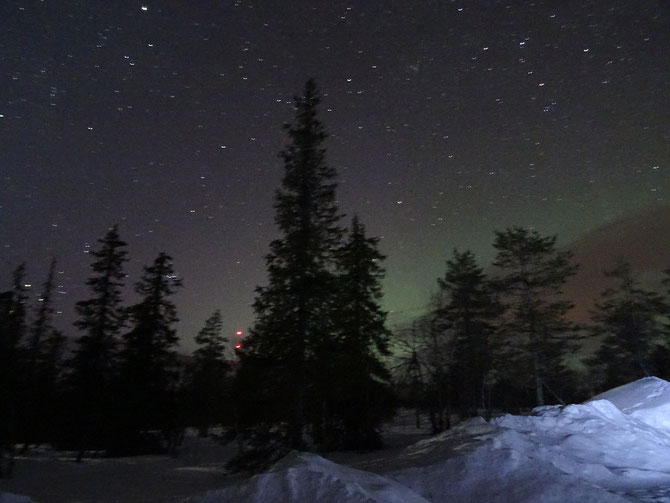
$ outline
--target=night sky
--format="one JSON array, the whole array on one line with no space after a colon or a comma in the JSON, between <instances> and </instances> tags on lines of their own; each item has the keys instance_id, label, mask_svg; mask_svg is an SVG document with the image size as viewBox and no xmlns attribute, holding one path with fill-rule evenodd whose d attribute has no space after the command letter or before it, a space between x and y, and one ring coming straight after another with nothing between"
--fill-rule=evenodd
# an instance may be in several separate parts
<instances>
[{"instance_id":1,"label":"night sky","mask_svg":"<svg viewBox=\"0 0 670 503\"><path fill-rule=\"evenodd\" d=\"M174 298L182 320L178 328L186 350L210 313L222 308L226 333L251 325L253 288L265 282L264 256L276 232L272 197L284 172L277 155L287 140L281 124L293 119L293 99L308 78L315 77L323 95L320 116L330 133L327 160L339 171L339 208L350 217L356 212L370 234L382 237L381 250L388 255L384 305L393 323L421 313L453 247L472 248L484 264L492 258L493 231L512 225L530 226L545 234L558 234L563 245L622 218L647 211L665 211L670 203L670 1L638 0L485 1L481 0L330 0L36 1L2 0L0 14L0 290L9 289L12 269L26 259L33 296L39 294L52 254L58 259L58 324L73 336L74 302L88 298L89 251L115 222L129 251L129 285L161 250L171 254L186 287Z\"/></svg>"}]
</instances>

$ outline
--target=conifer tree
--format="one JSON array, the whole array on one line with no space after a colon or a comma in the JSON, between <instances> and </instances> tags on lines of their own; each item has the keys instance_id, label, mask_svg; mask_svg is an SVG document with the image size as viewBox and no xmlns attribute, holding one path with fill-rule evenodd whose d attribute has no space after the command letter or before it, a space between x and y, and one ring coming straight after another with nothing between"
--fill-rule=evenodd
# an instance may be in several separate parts
<instances>
[{"instance_id":1,"label":"conifer tree","mask_svg":"<svg viewBox=\"0 0 670 503\"><path fill-rule=\"evenodd\" d=\"M343 235L335 195L335 170L326 164L324 144L327 134L316 113L320 98L314 80L308 80L302 96L295 99L295 124L286 127L290 142L280 154L285 170L281 188L276 192L275 220L282 237L271 242L267 257L268 285L257 288L254 308L256 319L240 355L242 366L239 383L245 391L246 413L242 412L241 419L249 424L257 424L263 420L287 424L287 440L291 448L304 447L304 429L306 421L316 413L317 404L307 402L313 395L311 386L320 364L315 358L334 333L330 318L336 282L333 257Z\"/></svg>"},{"instance_id":2,"label":"conifer tree","mask_svg":"<svg viewBox=\"0 0 670 503\"><path fill-rule=\"evenodd\" d=\"M99 241L100 249L89 252L96 259L91 266L92 275L85 283L90 287L93 298L76 303L76 309L80 317L74 325L85 333L76 340L76 345L73 356L69 362L70 373L67 377L67 382L73 402L74 425L80 446L79 461L87 444L100 444L108 433L112 404L110 399L117 374L117 361L118 338L125 321L125 310L122 305L121 292L125 276L123 265L126 260L125 242L120 239L116 224Z\"/></svg>"},{"instance_id":3,"label":"conifer tree","mask_svg":"<svg viewBox=\"0 0 670 503\"><path fill-rule=\"evenodd\" d=\"M182 281L175 274L171 256L161 252L152 265L144 267L143 274L135 286L135 291L141 298L140 302L129 309L131 329L123 335L124 344L120 354L120 371L121 393L125 408L124 418L127 437L124 441L133 441L140 432L152 429L167 429L172 426L175 420L175 396L179 369L176 350L178 339L174 325L178 320L176 308L171 298L182 285Z\"/></svg>"},{"instance_id":4,"label":"conifer tree","mask_svg":"<svg viewBox=\"0 0 670 503\"><path fill-rule=\"evenodd\" d=\"M228 388L228 373L230 369L230 365L226 359L225 351L227 339L222 333L222 319L220 310L216 310L206 321L204 326L196 336L195 341L198 347L193 354L193 363L189 370L189 379L187 388L190 416L194 425L198 426L200 436L207 436L208 430L211 425L221 422L224 416L224 410Z\"/></svg>"},{"instance_id":5,"label":"conifer tree","mask_svg":"<svg viewBox=\"0 0 670 503\"><path fill-rule=\"evenodd\" d=\"M40 352L43 341L47 334L52 328L52 321L54 309L52 304L53 300L52 298L54 287L56 261L55 257L52 257L47 277L40 297L37 311L30 335L28 351L29 353L29 371L32 375L38 370L36 369L39 359Z\"/></svg>"},{"instance_id":6,"label":"conifer tree","mask_svg":"<svg viewBox=\"0 0 670 503\"><path fill-rule=\"evenodd\" d=\"M26 310L27 298L25 283L25 277L26 265L24 261L13 271L12 278L12 289L0 294L1 303L0 320L0 342L2 349L0 353L0 358L16 353L26 336L27 314Z\"/></svg>"},{"instance_id":7,"label":"conifer tree","mask_svg":"<svg viewBox=\"0 0 670 503\"><path fill-rule=\"evenodd\" d=\"M63 378L66 346L67 340L62 331L52 327L46 335L41 347L38 364L37 385L42 403L40 409L42 413L36 418L37 428L36 440L51 441L59 437L63 415Z\"/></svg>"},{"instance_id":8,"label":"conifer tree","mask_svg":"<svg viewBox=\"0 0 670 503\"><path fill-rule=\"evenodd\" d=\"M0 478L12 476L14 462L14 446L18 441L19 426L23 420L20 414L20 406L25 383L23 382L26 354L21 345L25 336L26 328L26 316L25 263L21 263L14 271L12 277L12 289L5 292L0 293L0 452Z\"/></svg>"},{"instance_id":9,"label":"conifer tree","mask_svg":"<svg viewBox=\"0 0 670 503\"><path fill-rule=\"evenodd\" d=\"M507 366L506 373L512 373L515 369L523 369L531 373L537 406L545 404L545 389L551 389L559 383L559 378L564 371L564 358L571 348L571 339L574 334L574 327L566 318L566 314L572 307L572 303L562 298L562 289L568 279L576 273L577 267L571 263L571 253L556 251L556 236L544 237L537 233L517 226L495 233L494 247L497 251L493 264L498 270L499 276L496 280L502 303L506 310L503 328L509 347L514 351L507 355L507 362L513 362L513 366Z\"/></svg>"},{"instance_id":10,"label":"conifer tree","mask_svg":"<svg viewBox=\"0 0 670 503\"><path fill-rule=\"evenodd\" d=\"M449 372L452 389L457 390L462 415L475 416L478 408L488 409L495 348L494 336L496 319L500 313L500 307L495 300L491 287L482 268L478 266L475 256L471 251L460 252L454 249L452 257L447 260L447 267L444 277L437 280L440 288L440 303L434 313L437 327L450 333L448 353L451 361Z\"/></svg>"},{"instance_id":11,"label":"conifer tree","mask_svg":"<svg viewBox=\"0 0 670 503\"><path fill-rule=\"evenodd\" d=\"M659 344L663 342L665 331L663 320L667 307L662 298L658 293L641 288L638 281L634 278L630 264L624 262L617 265L614 269L605 272L606 276L616 280L616 286L603 291L600 300L592 313L592 319L595 323L591 328L592 335L601 339L601 344L592 362L604 369L605 387L610 388L650 375L656 371L652 361Z\"/></svg>"},{"instance_id":12,"label":"conifer tree","mask_svg":"<svg viewBox=\"0 0 670 503\"><path fill-rule=\"evenodd\" d=\"M321 373L324 387L323 396L333 396L332 415L342 420L343 432L340 438L334 438L330 431L328 445L353 448L366 448L379 446L380 442L377 429L381 422L392 413L391 399L390 374L381 357L389 356L389 341L390 333L385 326L386 314L378 304L382 296L381 283L384 273L381 263L385 258L378 250L378 239L366 236L365 227L355 215L348 236L337 254L338 276L337 296L335 302L336 310L333 314L336 335L335 344L325 345L321 350L326 351L317 358L326 365Z\"/></svg>"},{"instance_id":13,"label":"conifer tree","mask_svg":"<svg viewBox=\"0 0 670 503\"><path fill-rule=\"evenodd\" d=\"M17 345L23 338L26 330L27 318L26 308L27 302L26 286L25 282L26 266L25 261L15 269L12 275L12 300L10 304L10 309L8 313L11 319L11 326L13 330L11 340Z\"/></svg>"},{"instance_id":14,"label":"conifer tree","mask_svg":"<svg viewBox=\"0 0 670 503\"><path fill-rule=\"evenodd\" d=\"M61 369L61 360L65 343L64 335L53 327L53 294L55 287L55 277L56 259L52 258L46 280L39 298L36 315L30 331L28 340L26 369L25 376L26 380L24 426L26 436L25 441L38 442L48 440L47 436L53 431L53 420L57 407L58 381Z\"/></svg>"}]
</instances>

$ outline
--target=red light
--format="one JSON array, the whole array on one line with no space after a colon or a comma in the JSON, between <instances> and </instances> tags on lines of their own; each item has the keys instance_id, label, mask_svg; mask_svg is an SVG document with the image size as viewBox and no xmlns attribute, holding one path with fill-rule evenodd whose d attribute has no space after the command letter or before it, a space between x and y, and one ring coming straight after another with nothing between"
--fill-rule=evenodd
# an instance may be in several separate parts
<instances>
[{"instance_id":1,"label":"red light","mask_svg":"<svg viewBox=\"0 0 670 503\"><path fill-rule=\"evenodd\" d=\"M235 346L235 349L241 349L242 344L241 343L237 343Z\"/></svg>"},{"instance_id":2,"label":"red light","mask_svg":"<svg viewBox=\"0 0 670 503\"><path fill-rule=\"evenodd\" d=\"M243 335L243 331L241 330L237 330L236 333L237 336L241 336Z\"/></svg>"}]
</instances>

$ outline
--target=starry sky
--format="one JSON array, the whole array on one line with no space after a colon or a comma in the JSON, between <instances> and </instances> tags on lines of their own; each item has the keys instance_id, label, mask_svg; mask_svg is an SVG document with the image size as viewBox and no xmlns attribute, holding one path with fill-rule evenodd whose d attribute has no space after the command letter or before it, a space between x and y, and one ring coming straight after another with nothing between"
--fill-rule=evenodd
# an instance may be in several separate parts
<instances>
[{"instance_id":1,"label":"starry sky","mask_svg":"<svg viewBox=\"0 0 670 503\"><path fill-rule=\"evenodd\" d=\"M393 323L421 314L453 247L473 249L484 264L492 258L493 231L512 225L530 226L567 244L628 215L670 206L670 3L665 0L420 0L180 0L139 2L96 0L4 0L0 5L0 287L9 289L12 269L26 259L33 296L38 294L52 255L58 259L57 322L72 336L73 304L90 296L85 283L96 241L116 222L129 251L128 284L163 250L172 255L185 287L174 298L182 320L178 328L186 351L192 348L192 339L214 309L222 309L226 334L251 325L254 287L265 283L264 257L276 232L272 197L282 178L283 167L277 155L287 140L281 124L293 119L293 99L308 78L315 77L323 95L320 116L330 133L327 159L339 172L338 200L343 214L357 213L371 235L382 237L381 250L387 255L384 305Z\"/></svg>"}]
</instances>

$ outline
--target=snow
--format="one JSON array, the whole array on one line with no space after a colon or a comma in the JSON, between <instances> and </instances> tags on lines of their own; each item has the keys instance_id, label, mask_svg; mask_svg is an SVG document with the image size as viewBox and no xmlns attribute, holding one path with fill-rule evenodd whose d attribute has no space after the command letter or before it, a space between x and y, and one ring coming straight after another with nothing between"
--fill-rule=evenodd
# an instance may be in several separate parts
<instances>
[{"instance_id":1,"label":"snow","mask_svg":"<svg viewBox=\"0 0 670 503\"><path fill-rule=\"evenodd\" d=\"M180 460L162 461L155 458L127 460L100 460L75 467L54 459L22 466L17 462L17 479L49 481L47 468L55 472L50 476L60 484L59 489L47 488L39 495L29 483L13 485L0 481L0 490L28 494L36 501L185 501L203 503L267 503L317 501L321 503L348 502L382 503L467 502L532 503L584 502L591 503L656 502L670 503L670 383L657 378L645 378L599 395L582 404L538 408L529 416L506 415L487 422L480 418L471 419L444 433L401 447L364 454L338 453L330 455L330 460L313 453L293 452L275 464L268 472L249 478L224 474L221 469L226 451L193 437ZM109 483L92 496L83 489L88 480L102 480L103 475ZM30 498L0 492L0 503L30 503ZM139 477L123 491L110 482L114 478L128 482L131 473Z\"/></svg>"},{"instance_id":2,"label":"snow","mask_svg":"<svg viewBox=\"0 0 670 503\"><path fill-rule=\"evenodd\" d=\"M247 502L278 503L317 501L321 502L400 503L427 503L427 500L405 487L387 478L368 472L333 463L315 454L298 452L294 451L274 465L271 470L255 477L235 487L208 493L199 503Z\"/></svg>"},{"instance_id":3,"label":"snow","mask_svg":"<svg viewBox=\"0 0 670 503\"><path fill-rule=\"evenodd\" d=\"M15 494L11 493L6 493L0 492L0 503L32 503L32 501L29 497Z\"/></svg>"}]
</instances>

